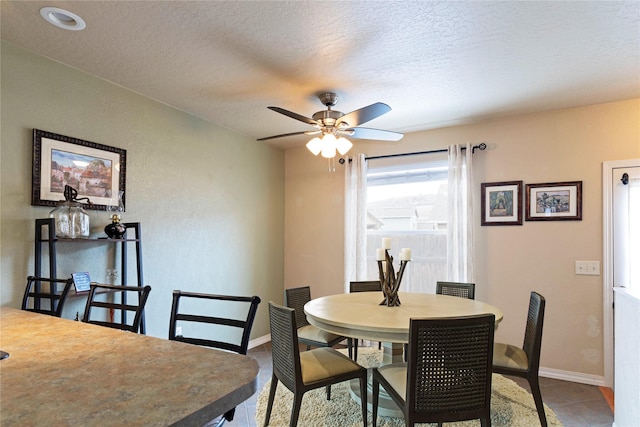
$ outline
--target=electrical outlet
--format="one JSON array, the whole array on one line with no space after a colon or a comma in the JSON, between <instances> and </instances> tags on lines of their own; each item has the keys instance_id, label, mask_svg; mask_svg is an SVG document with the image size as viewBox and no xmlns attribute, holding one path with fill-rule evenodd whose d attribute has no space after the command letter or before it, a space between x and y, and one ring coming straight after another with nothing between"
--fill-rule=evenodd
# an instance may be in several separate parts
<instances>
[{"instance_id":1,"label":"electrical outlet","mask_svg":"<svg viewBox=\"0 0 640 427\"><path fill-rule=\"evenodd\" d=\"M575 275L600 275L600 261L575 261Z\"/></svg>"},{"instance_id":2,"label":"electrical outlet","mask_svg":"<svg viewBox=\"0 0 640 427\"><path fill-rule=\"evenodd\" d=\"M176 329L176 336L182 336L182 328L181 326L177 326Z\"/></svg>"}]
</instances>

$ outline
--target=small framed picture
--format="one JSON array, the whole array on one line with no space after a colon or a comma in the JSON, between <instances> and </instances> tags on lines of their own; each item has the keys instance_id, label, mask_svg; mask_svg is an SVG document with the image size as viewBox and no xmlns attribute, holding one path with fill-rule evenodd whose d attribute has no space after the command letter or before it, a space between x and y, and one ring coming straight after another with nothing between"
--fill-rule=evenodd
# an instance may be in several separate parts
<instances>
[{"instance_id":1,"label":"small framed picture","mask_svg":"<svg viewBox=\"0 0 640 427\"><path fill-rule=\"evenodd\" d=\"M511 181L507 182L481 183L481 197L482 215L481 226L500 225L522 225L522 197L523 181Z\"/></svg>"},{"instance_id":2,"label":"small framed picture","mask_svg":"<svg viewBox=\"0 0 640 427\"><path fill-rule=\"evenodd\" d=\"M575 181L571 182L562 182L552 183L530 184L526 184L526 221L533 221L574 220L582 220L582 181Z\"/></svg>"}]
</instances>

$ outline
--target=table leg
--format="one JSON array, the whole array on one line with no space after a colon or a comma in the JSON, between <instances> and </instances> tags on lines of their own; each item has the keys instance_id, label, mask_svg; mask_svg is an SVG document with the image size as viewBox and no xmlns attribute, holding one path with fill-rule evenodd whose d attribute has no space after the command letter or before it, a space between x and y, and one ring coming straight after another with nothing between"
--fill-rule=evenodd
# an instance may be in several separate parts
<instances>
[{"instance_id":1,"label":"table leg","mask_svg":"<svg viewBox=\"0 0 640 427\"><path fill-rule=\"evenodd\" d=\"M404 418L403 414L396 404L386 392L384 388L380 386L378 409L378 415L383 416L400 418ZM404 344L400 343L383 343L383 359L381 364L384 365L392 363L403 362L403 350ZM350 395L359 405L361 401L360 395L359 380L350 380ZM372 375L369 371L367 389L368 394L367 398L368 410L372 413L372 404L373 400L372 393Z\"/></svg>"}]
</instances>

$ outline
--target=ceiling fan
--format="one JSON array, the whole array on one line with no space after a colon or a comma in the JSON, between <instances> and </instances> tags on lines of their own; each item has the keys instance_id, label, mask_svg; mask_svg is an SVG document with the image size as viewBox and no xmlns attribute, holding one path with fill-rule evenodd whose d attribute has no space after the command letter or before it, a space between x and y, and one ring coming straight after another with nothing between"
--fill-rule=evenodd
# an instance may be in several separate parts
<instances>
[{"instance_id":1,"label":"ceiling fan","mask_svg":"<svg viewBox=\"0 0 640 427\"><path fill-rule=\"evenodd\" d=\"M403 133L360 127L359 126L392 110L384 103L378 102L346 114L332 109L338 101L338 95L333 92L325 92L318 95L320 102L326 106L327 110L318 111L309 118L279 107L269 106L269 109L313 126L314 130L289 133L266 137L257 139L261 141L297 135L319 135L307 143L307 148L315 155L322 153L322 157L331 158L335 157L337 151L342 155L349 151L353 144L345 136L360 139L391 141L398 141L403 137Z\"/></svg>"}]
</instances>

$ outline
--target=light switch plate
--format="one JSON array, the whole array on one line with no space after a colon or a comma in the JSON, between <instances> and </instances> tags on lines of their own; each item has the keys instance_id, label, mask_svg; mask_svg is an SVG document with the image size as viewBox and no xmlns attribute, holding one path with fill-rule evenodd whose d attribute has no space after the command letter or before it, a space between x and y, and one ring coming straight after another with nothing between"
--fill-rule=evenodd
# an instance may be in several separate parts
<instances>
[{"instance_id":1,"label":"light switch plate","mask_svg":"<svg viewBox=\"0 0 640 427\"><path fill-rule=\"evenodd\" d=\"M600 275L600 261L575 261L575 275Z\"/></svg>"}]
</instances>

